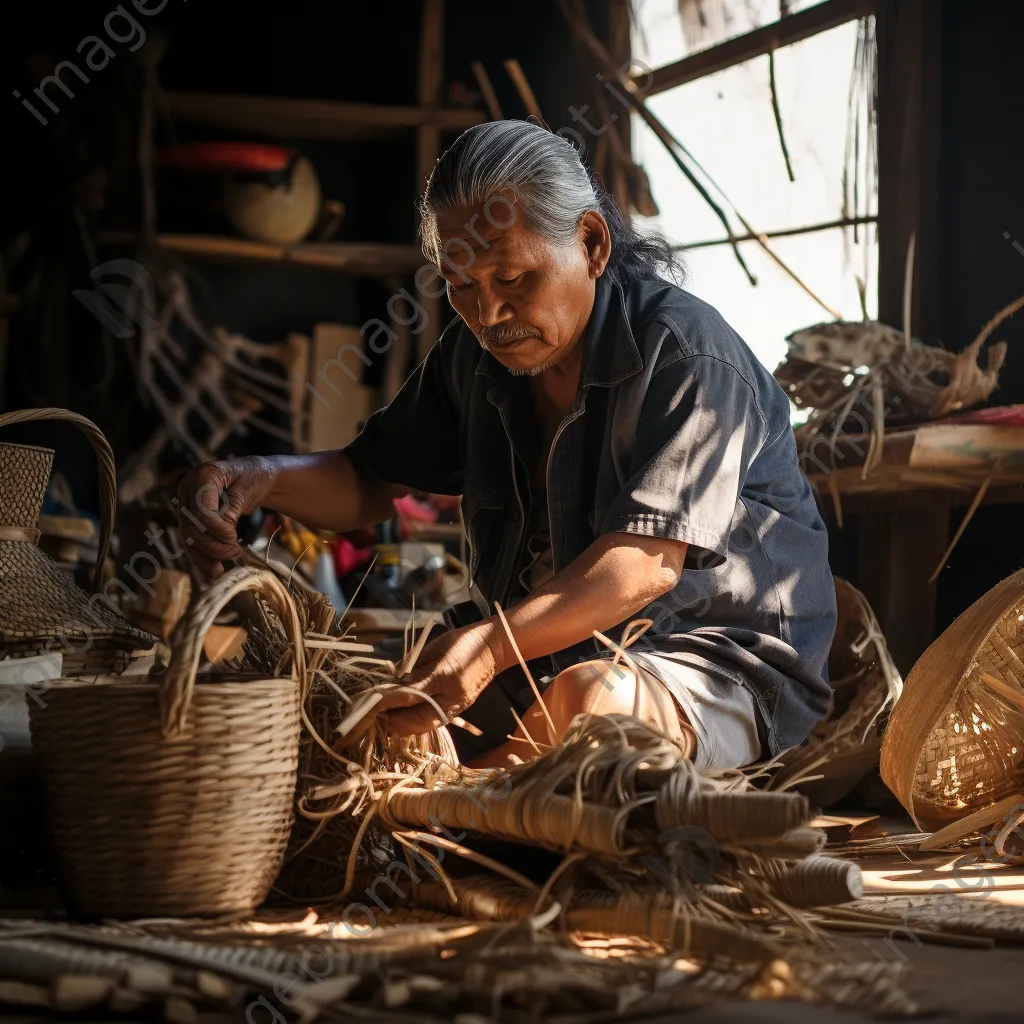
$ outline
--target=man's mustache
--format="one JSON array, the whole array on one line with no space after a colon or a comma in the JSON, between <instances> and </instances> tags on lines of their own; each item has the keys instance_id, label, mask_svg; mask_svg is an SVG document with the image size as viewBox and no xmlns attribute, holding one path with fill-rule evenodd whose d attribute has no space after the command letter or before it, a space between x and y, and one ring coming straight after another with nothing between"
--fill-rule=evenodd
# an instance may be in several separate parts
<instances>
[{"instance_id":1,"label":"man's mustache","mask_svg":"<svg viewBox=\"0 0 1024 1024\"><path fill-rule=\"evenodd\" d=\"M501 345L506 344L530 337L538 337L537 329L523 325L511 323L500 323L492 326L481 326L479 334L479 340L484 347L493 344Z\"/></svg>"}]
</instances>

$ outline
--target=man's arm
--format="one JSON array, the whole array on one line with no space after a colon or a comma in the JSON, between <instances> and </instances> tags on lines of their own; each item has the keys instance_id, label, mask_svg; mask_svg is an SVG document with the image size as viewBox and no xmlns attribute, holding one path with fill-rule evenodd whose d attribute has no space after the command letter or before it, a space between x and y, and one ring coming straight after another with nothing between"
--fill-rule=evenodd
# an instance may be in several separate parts
<instances>
[{"instance_id":1,"label":"man's arm","mask_svg":"<svg viewBox=\"0 0 1024 1024\"><path fill-rule=\"evenodd\" d=\"M524 660L552 654L593 636L594 629L603 632L635 614L678 583L687 547L686 543L623 533L603 534L577 558L519 604L504 613ZM426 647L409 682L413 687L433 697L446 714L457 714L472 704L495 675L517 664L517 658L497 614L482 621L444 635ZM420 734L440 723L432 706L410 694L395 694L386 697L387 729L397 735Z\"/></svg>"},{"instance_id":2,"label":"man's arm","mask_svg":"<svg viewBox=\"0 0 1024 1024\"><path fill-rule=\"evenodd\" d=\"M687 548L686 543L621 533L609 533L601 536L577 558L519 604L505 612L506 620L525 660L557 652L592 637L594 630L604 631L633 615L678 584ZM517 662L500 621L494 616L502 670Z\"/></svg>"},{"instance_id":3,"label":"man's arm","mask_svg":"<svg viewBox=\"0 0 1024 1024\"><path fill-rule=\"evenodd\" d=\"M382 522L394 515L392 500L410 492L410 488L399 485L375 484L366 479L355 467L344 451L335 451L299 456L280 456L267 460L274 462L274 484L265 502L266 507L295 519L312 528L343 532Z\"/></svg>"},{"instance_id":4,"label":"man's arm","mask_svg":"<svg viewBox=\"0 0 1024 1024\"><path fill-rule=\"evenodd\" d=\"M342 450L298 456L257 456L201 464L188 471L178 488L179 511L182 534L196 562L209 576L222 572L222 560L238 557L237 524L240 517L262 506L296 519L308 526L341 532L380 522L393 515L393 498L409 492L408 487L372 483L361 474Z\"/></svg>"}]
</instances>

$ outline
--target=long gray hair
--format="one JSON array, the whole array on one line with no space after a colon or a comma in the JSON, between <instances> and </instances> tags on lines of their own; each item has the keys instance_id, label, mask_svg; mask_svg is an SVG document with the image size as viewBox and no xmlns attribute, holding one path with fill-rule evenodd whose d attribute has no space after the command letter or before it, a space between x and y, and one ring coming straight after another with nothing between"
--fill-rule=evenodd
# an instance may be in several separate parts
<instances>
[{"instance_id":1,"label":"long gray hair","mask_svg":"<svg viewBox=\"0 0 1024 1024\"><path fill-rule=\"evenodd\" d=\"M482 208L495 226L508 227L521 214L530 228L556 244L572 244L581 217L589 210L600 211L609 225L613 248L607 269L627 278L661 277L682 278L682 266L677 254L661 235L640 235L621 213L615 200L598 186L583 164L575 147L561 136L535 123L513 120L500 120L477 125L463 132L437 162L419 205L424 256L438 264L444 255L437 225L437 216L444 212ZM514 197L514 213L509 217L510 202L501 198L510 192ZM462 261L454 256L453 266Z\"/></svg>"}]
</instances>

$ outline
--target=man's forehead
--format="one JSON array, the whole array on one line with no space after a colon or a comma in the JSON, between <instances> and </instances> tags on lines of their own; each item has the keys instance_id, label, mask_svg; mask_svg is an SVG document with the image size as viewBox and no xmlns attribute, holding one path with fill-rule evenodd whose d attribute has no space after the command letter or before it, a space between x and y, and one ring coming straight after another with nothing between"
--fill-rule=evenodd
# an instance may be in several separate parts
<instances>
[{"instance_id":1,"label":"man's forehead","mask_svg":"<svg viewBox=\"0 0 1024 1024\"><path fill-rule=\"evenodd\" d=\"M503 219L486 216L484 211L477 209L441 213L437 219L437 229L442 245L448 241L462 249L461 243L464 242L475 248L496 248L508 245L510 233L515 233L517 225L510 222L504 210L501 211Z\"/></svg>"}]
</instances>

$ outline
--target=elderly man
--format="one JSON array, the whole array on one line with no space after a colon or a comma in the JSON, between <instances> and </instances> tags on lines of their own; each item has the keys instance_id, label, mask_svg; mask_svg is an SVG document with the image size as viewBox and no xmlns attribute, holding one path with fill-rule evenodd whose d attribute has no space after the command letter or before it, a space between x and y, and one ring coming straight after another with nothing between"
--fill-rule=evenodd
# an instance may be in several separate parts
<instances>
[{"instance_id":1,"label":"elderly man","mask_svg":"<svg viewBox=\"0 0 1024 1024\"><path fill-rule=\"evenodd\" d=\"M210 506L219 491L221 513L207 515L203 532L181 519L196 556L212 571L237 552L236 518L262 505L313 526L342 532L390 518L393 498L414 490L461 496L469 540L474 614L455 608L448 630L425 647L410 681L446 713L477 728L451 727L458 748L469 764L498 765L532 757L582 713L634 713L672 737L704 769L736 768L800 743L827 709L831 691L823 674L837 614L825 530L798 462L787 397L718 312L658 275L671 270L672 252L662 241L638 235L594 184L570 144L544 127L504 120L471 128L439 159L421 202L423 248L445 279L456 318L391 404L370 417L360 435L344 450L305 456L239 459L197 466L178 492L184 505ZM420 734L440 722L433 704L406 693L387 705L388 727L400 734ZM619 642L626 624L640 617L653 622L621 658L595 635ZM518 663L519 655L531 666L545 706L541 709Z\"/></svg>"}]
</instances>

